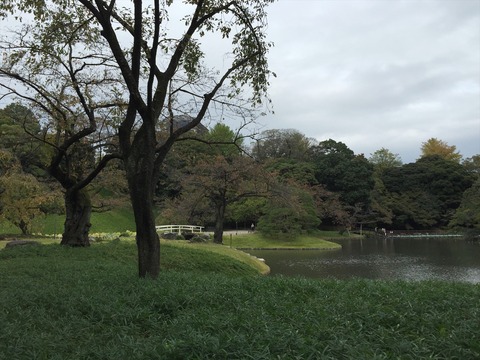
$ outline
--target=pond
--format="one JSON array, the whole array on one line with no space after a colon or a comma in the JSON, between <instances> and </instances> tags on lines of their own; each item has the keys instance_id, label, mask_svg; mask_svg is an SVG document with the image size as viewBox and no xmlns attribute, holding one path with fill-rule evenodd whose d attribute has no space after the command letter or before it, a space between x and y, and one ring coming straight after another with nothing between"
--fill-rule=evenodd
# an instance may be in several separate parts
<instances>
[{"instance_id":1,"label":"pond","mask_svg":"<svg viewBox=\"0 0 480 360\"><path fill-rule=\"evenodd\" d=\"M342 249L321 251L317 250L248 250L251 254L264 259L271 269L271 275L304 276L304 277L344 279L353 278L419 280L439 280L480 283L480 243L467 242L460 238L455 239L429 238L412 238L394 239L390 238L362 239L357 238L334 241L342 245Z\"/></svg>"}]
</instances>

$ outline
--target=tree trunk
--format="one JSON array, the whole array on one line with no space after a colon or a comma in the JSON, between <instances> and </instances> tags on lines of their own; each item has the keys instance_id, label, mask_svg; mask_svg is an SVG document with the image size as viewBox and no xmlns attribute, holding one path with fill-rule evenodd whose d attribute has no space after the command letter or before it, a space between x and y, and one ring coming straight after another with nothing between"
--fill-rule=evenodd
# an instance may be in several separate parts
<instances>
[{"instance_id":1,"label":"tree trunk","mask_svg":"<svg viewBox=\"0 0 480 360\"><path fill-rule=\"evenodd\" d=\"M21 231L23 236L24 235L28 235L29 233L28 228L28 224L23 220L18 221L20 222L15 222L14 225L16 225Z\"/></svg>"},{"instance_id":2,"label":"tree trunk","mask_svg":"<svg viewBox=\"0 0 480 360\"><path fill-rule=\"evenodd\" d=\"M216 205L216 211L214 237L213 239L214 243L221 244L223 243L223 237L224 223L226 204L222 202Z\"/></svg>"},{"instance_id":3,"label":"tree trunk","mask_svg":"<svg viewBox=\"0 0 480 360\"><path fill-rule=\"evenodd\" d=\"M138 269L140 277L157 278L159 274L160 266L160 243L158 235L155 228L155 219L152 208L153 204L144 197L143 197L137 193L132 194L132 202L136 226L136 240L138 252Z\"/></svg>"},{"instance_id":4,"label":"tree trunk","mask_svg":"<svg viewBox=\"0 0 480 360\"><path fill-rule=\"evenodd\" d=\"M158 278L160 267L160 242L155 226L155 217L153 211L153 201L155 185L152 174L153 170L153 164L148 164L144 157L141 161L130 163L127 167L127 174L130 194L136 226L136 240L138 252L138 269L140 278Z\"/></svg>"},{"instance_id":5,"label":"tree trunk","mask_svg":"<svg viewBox=\"0 0 480 360\"><path fill-rule=\"evenodd\" d=\"M65 199L66 218L64 225L64 232L62 236L61 244L71 246L85 247L90 245L89 238L89 230L91 226L90 219L92 207L89 194L86 189L76 190L70 190L66 190Z\"/></svg>"}]
</instances>

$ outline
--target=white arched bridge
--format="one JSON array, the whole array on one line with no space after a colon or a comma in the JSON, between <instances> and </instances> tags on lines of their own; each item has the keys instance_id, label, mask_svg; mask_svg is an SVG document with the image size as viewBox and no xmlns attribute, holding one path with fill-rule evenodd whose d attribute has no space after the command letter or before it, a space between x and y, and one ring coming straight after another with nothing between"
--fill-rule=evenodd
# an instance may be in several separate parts
<instances>
[{"instance_id":1,"label":"white arched bridge","mask_svg":"<svg viewBox=\"0 0 480 360\"><path fill-rule=\"evenodd\" d=\"M204 228L203 226L189 225L158 225L160 226L156 226L156 231L159 232L169 232L171 233L176 232L180 234L181 233L187 232L194 233L202 233Z\"/></svg>"}]
</instances>

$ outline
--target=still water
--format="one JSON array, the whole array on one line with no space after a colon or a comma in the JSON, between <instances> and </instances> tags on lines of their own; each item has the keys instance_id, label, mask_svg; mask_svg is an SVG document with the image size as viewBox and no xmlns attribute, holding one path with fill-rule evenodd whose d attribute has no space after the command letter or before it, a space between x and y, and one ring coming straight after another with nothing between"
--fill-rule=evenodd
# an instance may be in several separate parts
<instances>
[{"instance_id":1,"label":"still water","mask_svg":"<svg viewBox=\"0 0 480 360\"><path fill-rule=\"evenodd\" d=\"M461 239L422 238L382 239L348 239L335 241L342 245L342 249L322 251L312 250L248 250L251 254L264 259L271 269L271 275L306 276L304 277L342 279L355 278L381 279L424 280L436 280L457 281L473 283L480 283L480 243L467 242Z\"/></svg>"}]
</instances>

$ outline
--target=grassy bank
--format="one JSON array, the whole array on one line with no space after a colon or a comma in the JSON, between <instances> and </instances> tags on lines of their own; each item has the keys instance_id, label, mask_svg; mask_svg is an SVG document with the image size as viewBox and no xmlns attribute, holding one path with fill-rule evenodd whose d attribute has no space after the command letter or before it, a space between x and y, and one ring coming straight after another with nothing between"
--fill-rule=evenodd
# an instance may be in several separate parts
<instances>
[{"instance_id":1,"label":"grassy bank","mask_svg":"<svg viewBox=\"0 0 480 360\"><path fill-rule=\"evenodd\" d=\"M0 250L0 359L210 359L395 359L475 359L480 357L480 330L479 285L432 282L407 283L401 282L314 280L251 276L255 271L240 269L240 265L218 253L167 245L162 246L163 271L157 281L147 281L136 278L135 248L133 243L119 241L95 245L87 249L71 249L53 245Z\"/></svg>"},{"instance_id":2,"label":"grassy bank","mask_svg":"<svg viewBox=\"0 0 480 360\"><path fill-rule=\"evenodd\" d=\"M256 232L257 233L239 233L238 235L232 234L232 237L228 234L224 235L224 244L237 248L244 249L300 249L298 248L323 249L327 250L334 249L340 249L341 245L325 240L326 238L333 239L334 237L331 232L318 232L318 234L312 235L302 235L294 239L267 238ZM334 234L338 237L338 233Z\"/></svg>"},{"instance_id":3,"label":"grassy bank","mask_svg":"<svg viewBox=\"0 0 480 360\"><path fill-rule=\"evenodd\" d=\"M137 250L133 238L123 238L125 239L94 243L90 248L72 248L60 246L59 240L47 239L34 239L41 245L29 245L18 248L5 249L0 252L0 259L8 263L20 261L19 268L26 270L27 268L48 267L51 261L66 268L71 264L79 266L78 272L84 267L91 269L118 268L136 273L137 259ZM162 241L161 248L161 266L163 270L170 270L210 272L220 272L231 275L251 276L268 273L268 266L255 258L243 252L218 245L210 244L190 244L180 241ZM6 241L0 241L0 249L5 247Z\"/></svg>"},{"instance_id":4,"label":"grassy bank","mask_svg":"<svg viewBox=\"0 0 480 360\"><path fill-rule=\"evenodd\" d=\"M191 244L185 241L162 241L162 250L167 246L167 251L170 258L162 261L164 268L171 269L185 269L184 266L188 259L178 259L181 261L172 262L172 254L176 253L180 255L184 254L185 250L190 251L196 251L195 255L196 259L189 268L191 271L199 268L198 260L202 259L207 267L211 260L211 253L225 257L228 261L232 259L240 262L254 269L258 274L268 274L270 270L268 266L254 257L244 252L224 246L213 244ZM205 252L209 253L209 257L202 256L201 252ZM233 264L225 263L225 267L231 267ZM165 265L165 261L167 261L167 265Z\"/></svg>"}]
</instances>

